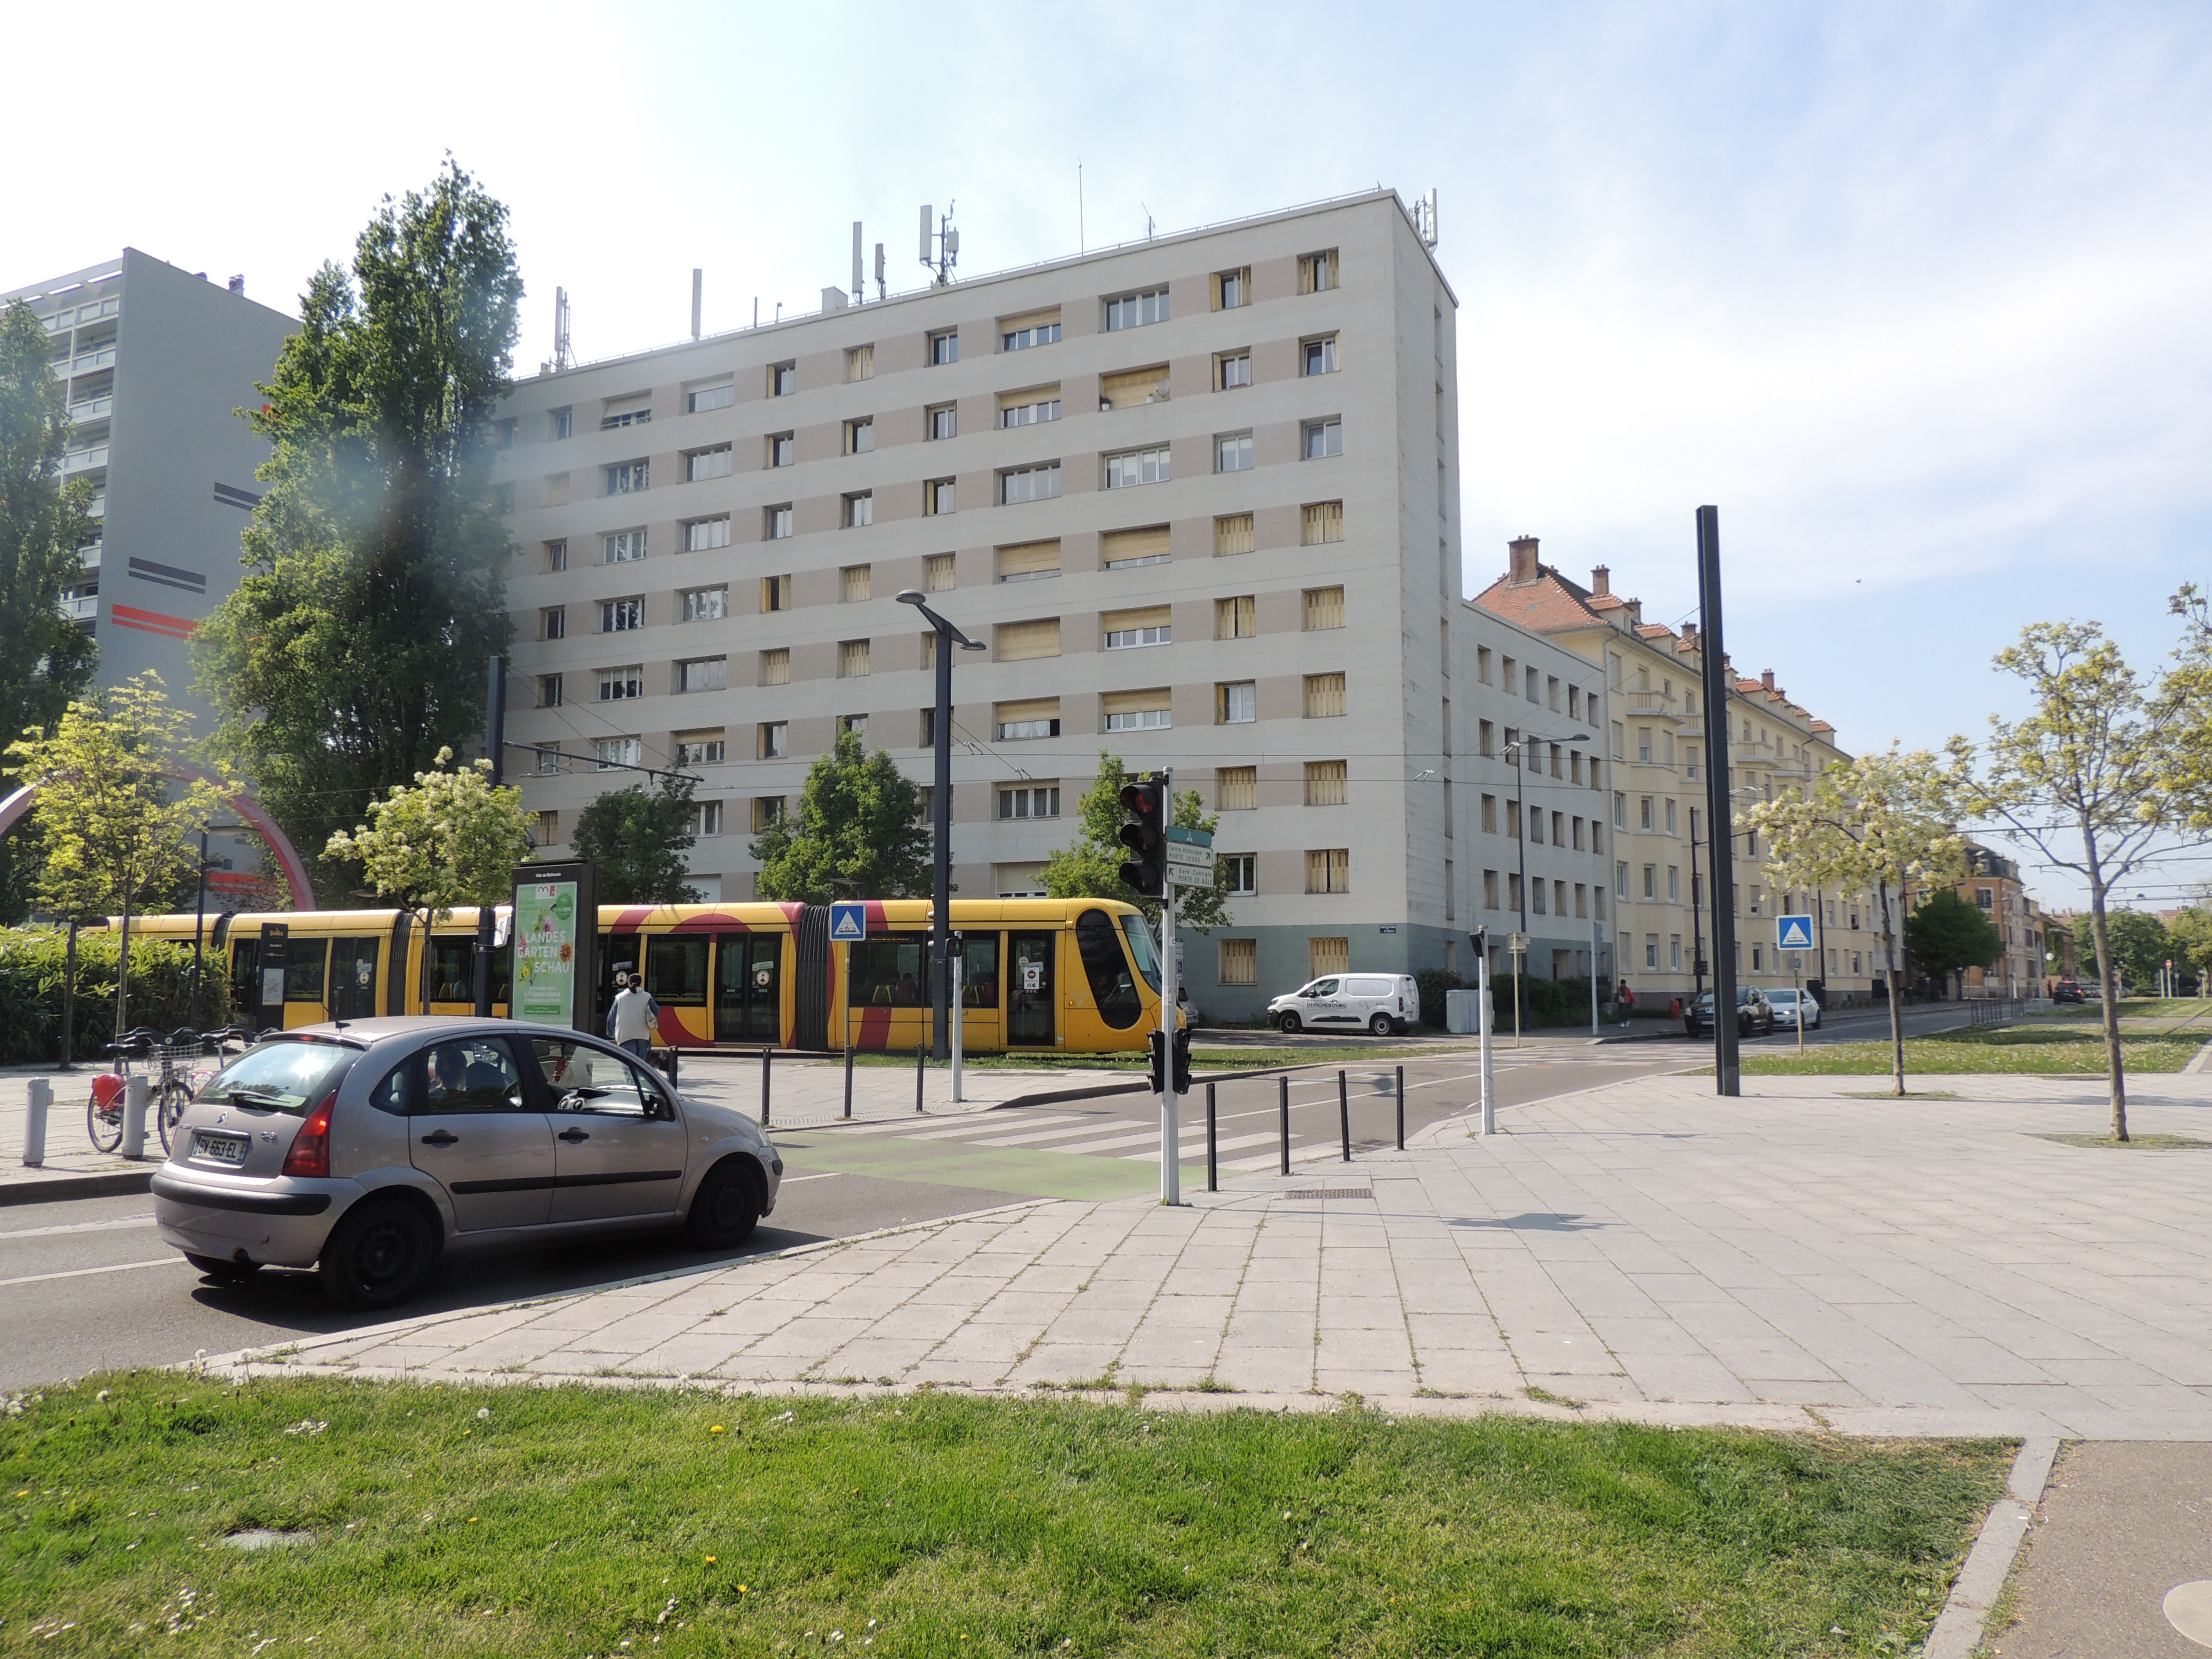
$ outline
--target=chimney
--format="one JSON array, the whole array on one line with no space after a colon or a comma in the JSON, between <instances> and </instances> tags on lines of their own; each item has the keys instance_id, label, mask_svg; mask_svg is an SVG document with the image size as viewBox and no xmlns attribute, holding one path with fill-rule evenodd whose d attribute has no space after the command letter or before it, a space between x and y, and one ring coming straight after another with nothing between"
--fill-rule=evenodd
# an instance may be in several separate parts
<instances>
[{"instance_id":1,"label":"chimney","mask_svg":"<svg viewBox=\"0 0 2212 1659\"><path fill-rule=\"evenodd\" d=\"M1776 678L1774 670L1768 669L1762 672L1761 684L1765 692L1771 695L1776 692Z\"/></svg>"},{"instance_id":2,"label":"chimney","mask_svg":"<svg viewBox=\"0 0 2212 1659\"><path fill-rule=\"evenodd\" d=\"M1509 544L1510 558L1509 580L1513 585L1522 585L1537 580L1542 570L1538 560L1539 539L1534 537L1525 535L1511 540Z\"/></svg>"},{"instance_id":3,"label":"chimney","mask_svg":"<svg viewBox=\"0 0 2212 1659\"><path fill-rule=\"evenodd\" d=\"M232 276L228 279L228 291L234 295L244 296L245 289L245 277L241 273Z\"/></svg>"},{"instance_id":4,"label":"chimney","mask_svg":"<svg viewBox=\"0 0 2212 1659\"><path fill-rule=\"evenodd\" d=\"M1699 643L1698 635L1698 623L1694 621L1685 621L1680 627L1680 635L1685 644L1692 648L1696 648Z\"/></svg>"},{"instance_id":5,"label":"chimney","mask_svg":"<svg viewBox=\"0 0 2212 1659\"><path fill-rule=\"evenodd\" d=\"M1609 567L1600 565L1592 568L1590 588L1593 596L1609 596Z\"/></svg>"}]
</instances>

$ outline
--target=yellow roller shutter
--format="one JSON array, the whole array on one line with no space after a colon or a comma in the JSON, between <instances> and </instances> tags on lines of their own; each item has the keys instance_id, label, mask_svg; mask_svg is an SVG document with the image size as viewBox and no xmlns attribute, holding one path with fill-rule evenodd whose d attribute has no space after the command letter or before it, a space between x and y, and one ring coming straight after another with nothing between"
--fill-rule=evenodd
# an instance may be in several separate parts
<instances>
[{"instance_id":1,"label":"yellow roller shutter","mask_svg":"<svg viewBox=\"0 0 2212 1659\"><path fill-rule=\"evenodd\" d=\"M1105 632L1122 632L1150 628L1164 628L1171 625L1171 609L1165 605L1102 613L1101 620L1102 630Z\"/></svg>"},{"instance_id":2,"label":"yellow roller shutter","mask_svg":"<svg viewBox=\"0 0 2212 1659\"><path fill-rule=\"evenodd\" d=\"M1101 398L1115 410L1160 400L1168 394L1169 365L1160 364L1101 376Z\"/></svg>"},{"instance_id":3,"label":"yellow roller shutter","mask_svg":"<svg viewBox=\"0 0 2212 1659\"><path fill-rule=\"evenodd\" d=\"M1061 544L1057 538L998 548L996 551L996 575L1000 581L1058 573L1061 565Z\"/></svg>"},{"instance_id":4,"label":"yellow roller shutter","mask_svg":"<svg viewBox=\"0 0 2212 1659\"><path fill-rule=\"evenodd\" d=\"M1060 716L1060 699L1055 696L1000 702L994 706L995 719L1000 725L1006 725L1029 721L1055 720Z\"/></svg>"},{"instance_id":5,"label":"yellow roller shutter","mask_svg":"<svg viewBox=\"0 0 2212 1659\"><path fill-rule=\"evenodd\" d=\"M1100 539L1103 561L1109 566L1142 559L1168 557L1170 551L1170 527L1164 525L1106 532Z\"/></svg>"},{"instance_id":6,"label":"yellow roller shutter","mask_svg":"<svg viewBox=\"0 0 2212 1659\"><path fill-rule=\"evenodd\" d=\"M1105 693L1102 698L1102 712L1109 716L1164 709L1170 706L1171 696L1169 687L1147 690Z\"/></svg>"},{"instance_id":7,"label":"yellow roller shutter","mask_svg":"<svg viewBox=\"0 0 2212 1659\"><path fill-rule=\"evenodd\" d=\"M1005 661L1056 657L1060 654L1060 621L1056 617L998 625L995 631L994 659Z\"/></svg>"}]
</instances>

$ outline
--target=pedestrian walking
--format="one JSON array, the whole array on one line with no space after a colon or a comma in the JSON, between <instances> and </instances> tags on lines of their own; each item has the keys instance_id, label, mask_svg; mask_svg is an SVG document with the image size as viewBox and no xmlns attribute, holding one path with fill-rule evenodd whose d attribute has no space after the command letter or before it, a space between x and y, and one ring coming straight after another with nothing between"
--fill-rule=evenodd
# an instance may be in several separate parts
<instances>
[{"instance_id":1,"label":"pedestrian walking","mask_svg":"<svg viewBox=\"0 0 2212 1659\"><path fill-rule=\"evenodd\" d=\"M656 1001L645 991L638 976L617 975L622 988L615 998L608 1017L607 1034L621 1048L650 1062L653 1038L657 1030L659 1010Z\"/></svg>"}]
</instances>

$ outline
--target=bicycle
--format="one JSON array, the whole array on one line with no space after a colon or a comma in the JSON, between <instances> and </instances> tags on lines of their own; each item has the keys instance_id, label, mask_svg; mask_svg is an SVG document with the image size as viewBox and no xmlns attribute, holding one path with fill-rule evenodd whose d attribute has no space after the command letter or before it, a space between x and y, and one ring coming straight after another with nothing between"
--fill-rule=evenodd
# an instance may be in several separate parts
<instances>
[{"instance_id":1,"label":"bicycle","mask_svg":"<svg viewBox=\"0 0 2212 1659\"><path fill-rule=\"evenodd\" d=\"M109 1154L119 1149L124 1132L124 1112L131 1063L158 1056L161 1068L150 1090L155 1130L166 1157L173 1149L174 1133L187 1105L221 1068L227 1042L252 1040L254 1034L242 1027L231 1027L204 1034L181 1026L169 1034L143 1027L127 1033L121 1041L104 1046L116 1058L112 1073L95 1076L88 1105L88 1132L94 1150ZM217 1065L182 1070L182 1063L210 1054L211 1043Z\"/></svg>"}]
</instances>

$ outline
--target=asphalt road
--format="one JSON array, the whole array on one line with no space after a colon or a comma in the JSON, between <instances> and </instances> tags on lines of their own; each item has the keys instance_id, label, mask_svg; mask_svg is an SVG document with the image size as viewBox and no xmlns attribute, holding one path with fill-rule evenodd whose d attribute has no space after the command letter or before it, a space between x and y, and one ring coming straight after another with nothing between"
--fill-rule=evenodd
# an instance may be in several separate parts
<instances>
[{"instance_id":1,"label":"asphalt road","mask_svg":"<svg viewBox=\"0 0 2212 1659\"><path fill-rule=\"evenodd\" d=\"M662 1236L450 1256L406 1314L447 1310L584 1288L1005 1204L1024 1196L1120 1197L1158 1189L1159 1116L1156 1098L1141 1094L986 1113L777 1133L788 1167L778 1210L744 1251L687 1251ZM207 1285L157 1237L149 1197L131 1195L0 1209L0 1389L15 1389L106 1369L165 1364L380 1322L393 1314L350 1315L327 1304L312 1274L266 1270L242 1287ZM1497 1078L1499 1108L1698 1063L1688 1045L1591 1046L1553 1043L1499 1050ZM1272 1174L1277 1167L1279 1084L1270 1076L1218 1084L1217 1123L1224 1186ZM1297 1169L1322 1179L1341 1171L1338 1092L1334 1069L1292 1080L1291 1140ZM1407 1133L1468 1107L1479 1087L1471 1054L1406 1062ZM1389 1144L1395 1133L1394 1057L1346 1068L1355 1155ZM1188 1097L1182 1146L1186 1184L1204 1182L1203 1091Z\"/></svg>"}]
</instances>

